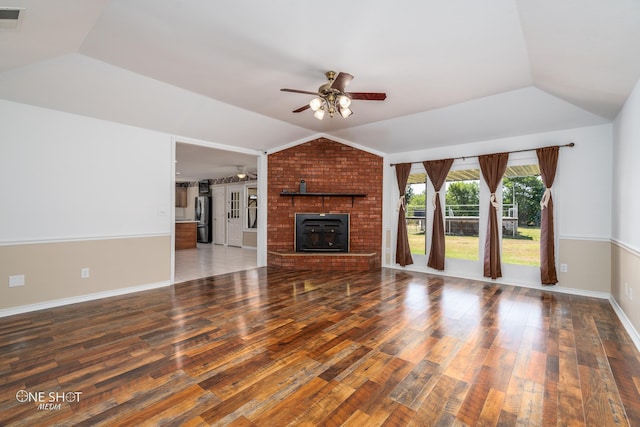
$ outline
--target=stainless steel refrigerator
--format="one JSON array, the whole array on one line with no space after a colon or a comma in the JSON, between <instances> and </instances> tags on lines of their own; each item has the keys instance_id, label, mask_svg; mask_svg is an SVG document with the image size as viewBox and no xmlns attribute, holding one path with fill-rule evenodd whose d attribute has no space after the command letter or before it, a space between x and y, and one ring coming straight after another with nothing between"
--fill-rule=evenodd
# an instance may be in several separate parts
<instances>
[{"instance_id":1,"label":"stainless steel refrigerator","mask_svg":"<svg viewBox=\"0 0 640 427\"><path fill-rule=\"evenodd\" d=\"M212 214L211 210L212 204L212 198L209 196L198 196L195 200L195 219L197 222L197 242L202 243L212 243Z\"/></svg>"}]
</instances>

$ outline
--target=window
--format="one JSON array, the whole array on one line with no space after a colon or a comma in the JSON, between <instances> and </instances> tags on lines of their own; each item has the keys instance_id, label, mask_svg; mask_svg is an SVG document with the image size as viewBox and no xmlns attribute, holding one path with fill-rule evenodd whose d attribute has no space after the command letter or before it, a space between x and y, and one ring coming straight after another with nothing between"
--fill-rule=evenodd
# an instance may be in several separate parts
<instances>
[{"instance_id":1,"label":"window","mask_svg":"<svg viewBox=\"0 0 640 427\"><path fill-rule=\"evenodd\" d=\"M445 224L445 258L451 258L477 261L479 257L479 227L480 183L479 179L480 173L479 169L450 170L445 183L445 200L444 204Z\"/></svg>"},{"instance_id":2,"label":"window","mask_svg":"<svg viewBox=\"0 0 640 427\"><path fill-rule=\"evenodd\" d=\"M503 179L502 194L502 263L533 266L540 266L540 219L541 211L540 204L545 188L541 180L538 163L515 166L508 166Z\"/></svg>"},{"instance_id":3,"label":"window","mask_svg":"<svg viewBox=\"0 0 640 427\"><path fill-rule=\"evenodd\" d=\"M257 187L253 186L247 186L246 189L247 200L246 211L247 215L246 216L247 222L244 228L252 230L257 229L257 204L258 200L257 191Z\"/></svg>"},{"instance_id":4,"label":"window","mask_svg":"<svg viewBox=\"0 0 640 427\"><path fill-rule=\"evenodd\" d=\"M527 274L535 269L524 269L520 267L540 267L540 226L541 214L540 201L545 191L536 158L520 156L510 160L502 180L502 184L496 191L496 197L502 200L498 221L501 228L501 263L512 265L517 273ZM487 185L482 181L482 175L478 164L474 162L458 162L448 173L440 198L443 208L445 232L445 257L449 259L476 262L481 261L487 225L487 214L489 207L489 197ZM428 184L426 172L417 172L417 166L409 176L405 192L407 234L412 255L428 255L430 241L427 241L431 233L432 205L433 194L427 194L427 188L434 188ZM462 264L456 264L454 268L459 268ZM482 212L480 208L482 200Z\"/></svg>"},{"instance_id":5,"label":"window","mask_svg":"<svg viewBox=\"0 0 640 427\"><path fill-rule=\"evenodd\" d=\"M229 207L228 218L235 219L240 218L241 211L241 207L240 202L241 202L240 191L229 191L228 195L229 199Z\"/></svg>"},{"instance_id":6,"label":"window","mask_svg":"<svg viewBox=\"0 0 640 427\"><path fill-rule=\"evenodd\" d=\"M406 214L406 220L408 236L411 254L418 255L426 255L426 244L425 235L427 218L426 211L426 172L410 174L405 192Z\"/></svg>"}]
</instances>

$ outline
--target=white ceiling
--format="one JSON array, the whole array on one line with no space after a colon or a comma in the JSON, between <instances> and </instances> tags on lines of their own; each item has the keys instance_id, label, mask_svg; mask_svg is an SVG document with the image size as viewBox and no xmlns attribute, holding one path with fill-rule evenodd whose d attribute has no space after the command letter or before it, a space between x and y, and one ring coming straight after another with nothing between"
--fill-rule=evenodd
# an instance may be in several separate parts
<instances>
[{"instance_id":1,"label":"white ceiling","mask_svg":"<svg viewBox=\"0 0 640 427\"><path fill-rule=\"evenodd\" d=\"M250 179L257 175L257 157L254 155L224 150L215 149L200 145L178 142L176 145L176 161L175 165L176 175L176 182L193 182L208 179L232 177L239 172L243 172L249 175Z\"/></svg>"},{"instance_id":2,"label":"white ceiling","mask_svg":"<svg viewBox=\"0 0 640 427\"><path fill-rule=\"evenodd\" d=\"M640 0L435 0L392 2L380 0L354 0L333 4L293 0L252 1L248 0L56 0L0 0L0 6L24 7L17 29L0 29L0 98L166 132L176 136L259 150L271 149L322 134L388 153L610 122L616 116L640 75ZM386 101L353 101L353 117L315 120L310 110L296 114L290 111L306 104L312 96L281 92L280 87L314 91L325 81L324 73L329 70L349 72L355 76L348 89L355 92L387 92Z\"/></svg>"}]
</instances>

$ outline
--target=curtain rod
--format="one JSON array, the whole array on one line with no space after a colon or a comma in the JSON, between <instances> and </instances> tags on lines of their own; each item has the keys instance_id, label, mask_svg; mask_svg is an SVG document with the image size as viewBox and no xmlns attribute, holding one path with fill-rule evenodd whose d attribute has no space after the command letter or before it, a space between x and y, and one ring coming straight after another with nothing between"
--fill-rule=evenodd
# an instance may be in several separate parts
<instances>
[{"instance_id":1,"label":"curtain rod","mask_svg":"<svg viewBox=\"0 0 640 427\"><path fill-rule=\"evenodd\" d=\"M510 151L505 152L510 154L514 153L518 153L532 151L542 148L551 148L556 146L547 146L547 147L534 148L530 149L525 149ZM481 156L479 155L471 155L473 156L468 156L454 157L453 160L461 159L464 160L468 158L477 157ZM575 147L575 142L571 142L563 145L558 145L557 147L561 148L564 147ZM413 164L424 163L421 161L417 161L419 162L404 162L405 164L408 163ZM394 166L398 164L404 164L402 163L391 163L390 166Z\"/></svg>"}]
</instances>

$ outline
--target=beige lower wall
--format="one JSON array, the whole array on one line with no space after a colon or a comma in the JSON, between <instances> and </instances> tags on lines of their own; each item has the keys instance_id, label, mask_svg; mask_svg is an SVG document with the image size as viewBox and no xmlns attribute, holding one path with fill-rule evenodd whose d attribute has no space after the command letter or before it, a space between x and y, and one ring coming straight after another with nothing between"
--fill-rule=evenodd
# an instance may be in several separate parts
<instances>
[{"instance_id":1,"label":"beige lower wall","mask_svg":"<svg viewBox=\"0 0 640 427\"><path fill-rule=\"evenodd\" d=\"M631 322L636 331L640 331L640 253L613 242L611 245L612 249L611 254L612 271L611 280L612 284L611 291L612 296ZM627 292L625 292L625 283L626 285Z\"/></svg>"},{"instance_id":2,"label":"beige lower wall","mask_svg":"<svg viewBox=\"0 0 640 427\"><path fill-rule=\"evenodd\" d=\"M559 242L558 264L567 264L567 273L558 270L558 285L562 287L609 294L611 290L611 242L607 240L593 240L561 238Z\"/></svg>"},{"instance_id":3,"label":"beige lower wall","mask_svg":"<svg viewBox=\"0 0 640 427\"><path fill-rule=\"evenodd\" d=\"M0 310L28 305L133 287L167 282L171 281L171 235L154 236L46 243L23 244L0 246ZM13 275L25 275L25 286L9 288L9 277ZM81 268L90 268L90 278L81 278Z\"/></svg>"},{"instance_id":4,"label":"beige lower wall","mask_svg":"<svg viewBox=\"0 0 640 427\"><path fill-rule=\"evenodd\" d=\"M243 232L243 246L246 247L257 247L257 233L255 232L250 232L247 231Z\"/></svg>"}]
</instances>

